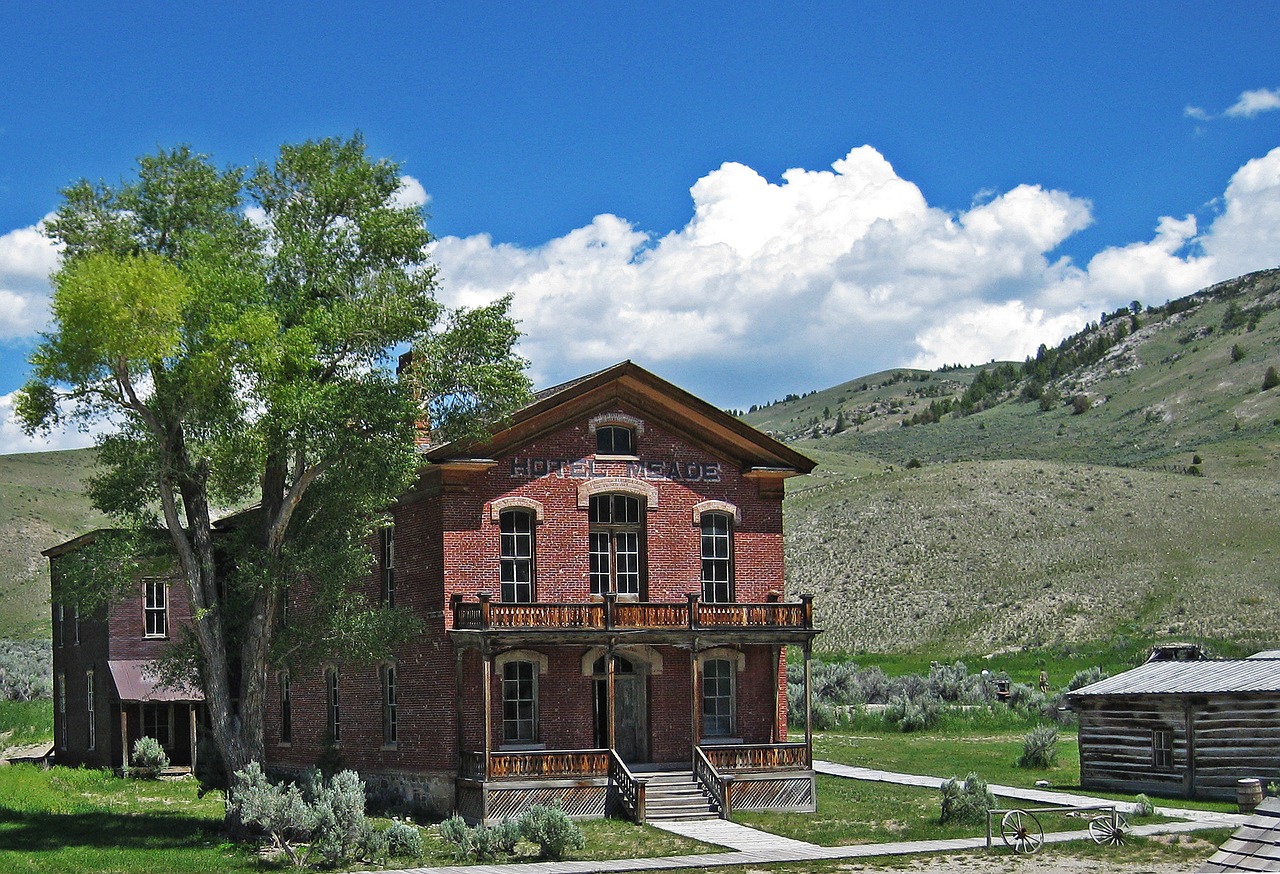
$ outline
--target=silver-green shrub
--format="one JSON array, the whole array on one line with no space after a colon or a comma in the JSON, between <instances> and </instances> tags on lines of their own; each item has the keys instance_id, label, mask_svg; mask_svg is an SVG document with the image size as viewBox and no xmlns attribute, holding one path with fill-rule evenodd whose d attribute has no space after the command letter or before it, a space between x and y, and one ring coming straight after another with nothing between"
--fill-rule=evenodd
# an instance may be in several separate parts
<instances>
[{"instance_id":1,"label":"silver-green shrub","mask_svg":"<svg viewBox=\"0 0 1280 874\"><path fill-rule=\"evenodd\" d=\"M155 778L165 768L169 766L169 759L158 739L147 736L139 738L134 744L130 758L131 766L131 774L145 778Z\"/></svg>"},{"instance_id":2,"label":"silver-green shrub","mask_svg":"<svg viewBox=\"0 0 1280 874\"><path fill-rule=\"evenodd\" d=\"M951 822L978 824L985 822L987 810L995 807L995 800L986 783L971 772L963 782L953 777L940 785L941 805L940 824Z\"/></svg>"},{"instance_id":3,"label":"silver-green shrub","mask_svg":"<svg viewBox=\"0 0 1280 874\"><path fill-rule=\"evenodd\" d=\"M521 817L521 832L523 837L538 845L541 858L553 860L562 859L568 850L582 849L586 843L581 830L564 811L558 800L551 805L534 805Z\"/></svg>"},{"instance_id":4,"label":"silver-green shrub","mask_svg":"<svg viewBox=\"0 0 1280 874\"><path fill-rule=\"evenodd\" d=\"M1053 767L1057 764L1057 746L1059 739L1059 731L1055 726L1040 725L1028 732L1023 739L1023 751L1016 763L1018 767L1045 769Z\"/></svg>"},{"instance_id":5,"label":"silver-green shrub","mask_svg":"<svg viewBox=\"0 0 1280 874\"><path fill-rule=\"evenodd\" d=\"M417 826L411 823L396 821L383 833L387 844L387 852L394 857L402 857L417 858L421 857L423 850L423 845L420 831Z\"/></svg>"}]
</instances>

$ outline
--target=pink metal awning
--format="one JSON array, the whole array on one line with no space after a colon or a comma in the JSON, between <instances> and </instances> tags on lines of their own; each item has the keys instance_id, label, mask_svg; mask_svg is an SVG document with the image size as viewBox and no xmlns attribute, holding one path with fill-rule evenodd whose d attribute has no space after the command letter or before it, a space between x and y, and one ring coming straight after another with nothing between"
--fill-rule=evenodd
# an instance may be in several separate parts
<instances>
[{"instance_id":1,"label":"pink metal awning","mask_svg":"<svg viewBox=\"0 0 1280 874\"><path fill-rule=\"evenodd\" d=\"M109 660L108 665L120 700L131 702L191 702L204 700L203 692L193 685L181 684L177 686L163 685L155 670L153 661L147 660Z\"/></svg>"}]
</instances>

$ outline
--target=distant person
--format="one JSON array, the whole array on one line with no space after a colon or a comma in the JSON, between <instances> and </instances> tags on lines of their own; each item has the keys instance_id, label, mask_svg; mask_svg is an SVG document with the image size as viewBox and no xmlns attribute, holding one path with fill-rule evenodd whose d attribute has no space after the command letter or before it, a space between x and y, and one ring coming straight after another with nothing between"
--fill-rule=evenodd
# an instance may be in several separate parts
<instances>
[{"instance_id":1,"label":"distant person","mask_svg":"<svg viewBox=\"0 0 1280 874\"><path fill-rule=\"evenodd\" d=\"M1042 669L1039 675L1039 688L1042 693L1048 693L1050 687L1048 674L1046 670Z\"/></svg>"}]
</instances>

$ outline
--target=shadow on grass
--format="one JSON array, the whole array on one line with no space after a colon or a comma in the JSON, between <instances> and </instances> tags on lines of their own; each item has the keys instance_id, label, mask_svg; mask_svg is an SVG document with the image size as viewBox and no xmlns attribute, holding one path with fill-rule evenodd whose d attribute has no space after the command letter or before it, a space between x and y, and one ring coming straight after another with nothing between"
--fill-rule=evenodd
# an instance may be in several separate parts
<instances>
[{"instance_id":1,"label":"shadow on grass","mask_svg":"<svg viewBox=\"0 0 1280 874\"><path fill-rule=\"evenodd\" d=\"M9 851L39 853L74 847L97 849L153 850L203 848L224 841L219 825L209 819L184 814L153 811L137 814L98 812L57 814L16 812L0 807L0 846Z\"/></svg>"}]
</instances>

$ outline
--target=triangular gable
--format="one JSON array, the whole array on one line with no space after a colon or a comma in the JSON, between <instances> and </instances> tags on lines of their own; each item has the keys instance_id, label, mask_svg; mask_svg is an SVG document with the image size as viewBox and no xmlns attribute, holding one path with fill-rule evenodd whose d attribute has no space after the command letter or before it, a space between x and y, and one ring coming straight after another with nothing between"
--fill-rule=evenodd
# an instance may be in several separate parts
<instances>
[{"instance_id":1,"label":"triangular gable","mask_svg":"<svg viewBox=\"0 0 1280 874\"><path fill-rule=\"evenodd\" d=\"M624 362L537 393L533 402L512 414L487 440L449 443L428 449L423 455L427 461L438 464L459 463L502 455L542 436L603 411L622 406L640 411L652 422L717 455L736 462L744 473L780 478L810 472L817 463L797 451L632 362Z\"/></svg>"}]
</instances>

